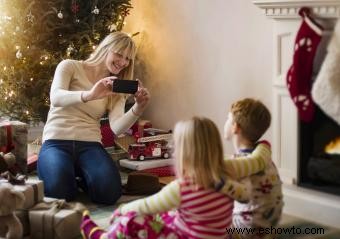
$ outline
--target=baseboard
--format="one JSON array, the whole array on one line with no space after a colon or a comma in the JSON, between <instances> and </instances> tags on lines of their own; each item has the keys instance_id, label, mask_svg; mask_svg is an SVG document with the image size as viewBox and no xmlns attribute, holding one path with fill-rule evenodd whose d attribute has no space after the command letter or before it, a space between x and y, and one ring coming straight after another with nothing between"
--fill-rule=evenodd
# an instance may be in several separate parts
<instances>
[{"instance_id":1,"label":"baseboard","mask_svg":"<svg viewBox=\"0 0 340 239\"><path fill-rule=\"evenodd\" d=\"M330 227L340 228L340 197L335 195L319 192L312 190L303 188L293 185L284 185L283 188L284 200L285 204L284 209L284 213L322 224L326 226L332 226Z\"/></svg>"}]
</instances>

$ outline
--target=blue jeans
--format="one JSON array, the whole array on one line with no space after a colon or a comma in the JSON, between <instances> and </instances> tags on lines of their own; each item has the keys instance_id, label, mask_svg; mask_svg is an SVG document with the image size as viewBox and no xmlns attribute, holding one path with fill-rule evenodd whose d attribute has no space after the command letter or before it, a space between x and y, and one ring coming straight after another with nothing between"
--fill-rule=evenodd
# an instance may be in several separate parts
<instances>
[{"instance_id":1,"label":"blue jeans","mask_svg":"<svg viewBox=\"0 0 340 239\"><path fill-rule=\"evenodd\" d=\"M97 142L92 142L65 140L47 140L43 143L38 160L38 176L44 183L45 196L64 199L68 201L72 200L77 196L78 187L76 178L80 178L92 201L96 203L107 204L114 204L120 197L122 193L121 180L117 166L110 156L105 150L101 144Z\"/></svg>"}]
</instances>

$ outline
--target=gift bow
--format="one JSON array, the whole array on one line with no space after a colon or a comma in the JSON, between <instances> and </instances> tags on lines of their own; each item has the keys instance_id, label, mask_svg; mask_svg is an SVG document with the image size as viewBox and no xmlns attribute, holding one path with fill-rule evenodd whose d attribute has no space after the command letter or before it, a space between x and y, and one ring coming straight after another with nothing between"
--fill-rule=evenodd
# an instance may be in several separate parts
<instances>
[{"instance_id":1,"label":"gift bow","mask_svg":"<svg viewBox=\"0 0 340 239\"><path fill-rule=\"evenodd\" d=\"M61 199L50 202L42 202L35 205L31 210L36 210L34 211L43 210L48 210L54 213L54 214L63 209L66 209L75 211L78 213L82 214L85 209L86 211L86 207L81 203L74 203L66 202L65 200Z\"/></svg>"},{"instance_id":2,"label":"gift bow","mask_svg":"<svg viewBox=\"0 0 340 239\"><path fill-rule=\"evenodd\" d=\"M9 171L5 171L5 172L0 174L0 179L4 179L8 181L7 182L13 185L25 185L26 179L27 181L27 176L22 174L15 174L15 175Z\"/></svg>"}]
</instances>

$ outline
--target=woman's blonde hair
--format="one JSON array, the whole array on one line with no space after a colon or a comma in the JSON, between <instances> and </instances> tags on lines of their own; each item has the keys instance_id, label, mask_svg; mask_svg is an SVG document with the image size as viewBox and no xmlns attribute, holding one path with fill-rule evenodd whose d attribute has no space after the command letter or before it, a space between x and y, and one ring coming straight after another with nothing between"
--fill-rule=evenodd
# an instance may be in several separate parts
<instances>
[{"instance_id":1,"label":"woman's blonde hair","mask_svg":"<svg viewBox=\"0 0 340 239\"><path fill-rule=\"evenodd\" d=\"M110 50L111 51L121 54L127 53L127 56L130 60L129 65L120 72L118 76L120 79L133 80L134 61L136 53L136 47L132 39L128 34L121 32L112 32L102 40L95 50L85 62L91 65L96 65L102 62L106 57Z\"/></svg>"},{"instance_id":2,"label":"woman's blonde hair","mask_svg":"<svg viewBox=\"0 0 340 239\"><path fill-rule=\"evenodd\" d=\"M182 178L188 178L196 184L205 188L212 188L221 181L221 177L225 176L225 171L223 161L223 148L220 134L215 124L209 119L202 117L193 117L192 119L185 121L181 121L176 124L174 131L174 152L177 177Z\"/></svg>"}]
</instances>

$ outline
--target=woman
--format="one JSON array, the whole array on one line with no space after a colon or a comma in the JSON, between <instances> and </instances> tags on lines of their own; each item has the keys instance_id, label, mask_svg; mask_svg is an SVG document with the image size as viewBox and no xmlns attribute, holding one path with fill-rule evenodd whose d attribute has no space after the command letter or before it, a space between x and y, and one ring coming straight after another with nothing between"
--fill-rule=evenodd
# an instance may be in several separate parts
<instances>
[{"instance_id":1,"label":"woman","mask_svg":"<svg viewBox=\"0 0 340 239\"><path fill-rule=\"evenodd\" d=\"M81 178L81 182L93 202L107 204L114 204L121 195L121 180L117 167L101 144L100 118L107 110L111 128L116 135L123 133L135 122L145 109L150 97L149 91L139 82L138 90L135 94L135 103L129 111L124 114L126 95L112 92L112 82L118 79L132 80L136 47L132 40L127 34L120 32L115 32L109 34L98 46L86 61L66 60L59 63L56 69L50 92L51 105L43 135L43 143L38 162L38 175L44 182L45 196L71 200L75 198L78 187L76 177Z\"/></svg>"}]
</instances>

